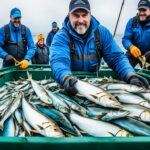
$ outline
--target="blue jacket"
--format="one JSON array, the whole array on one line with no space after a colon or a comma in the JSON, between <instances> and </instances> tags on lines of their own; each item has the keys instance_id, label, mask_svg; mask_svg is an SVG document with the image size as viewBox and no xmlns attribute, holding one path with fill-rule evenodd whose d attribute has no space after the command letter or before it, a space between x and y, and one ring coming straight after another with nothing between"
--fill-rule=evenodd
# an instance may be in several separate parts
<instances>
[{"instance_id":1,"label":"blue jacket","mask_svg":"<svg viewBox=\"0 0 150 150\"><path fill-rule=\"evenodd\" d=\"M138 20L137 24L137 28L134 28L132 27L133 19L132 17L128 22L125 30L124 35L122 39L122 43L125 49L128 50L131 45L134 45L138 47L141 51L142 55L143 55L148 51L150 51L150 22L148 23L142 28L141 24L140 24Z\"/></svg>"},{"instance_id":2,"label":"blue jacket","mask_svg":"<svg viewBox=\"0 0 150 150\"><path fill-rule=\"evenodd\" d=\"M50 47L54 36L57 32L58 30L56 32L52 31L50 31L46 39L46 44L49 48Z\"/></svg>"},{"instance_id":3,"label":"blue jacket","mask_svg":"<svg viewBox=\"0 0 150 150\"><path fill-rule=\"evenodd\" d=\"M27 53L24 59L31 60L31 59L34 55L35 51L35 46L32 38L31 33L28 27L26 27L26 35L27 49L28 47ZM17 28L14 27L10 21L9 25L10 31L10 37L12 42L21 42L22 40L21 25ZM8 54L4 50L2 47L5 43L5 30L3 26L1 29L0 27L0 57L4 59Z\"/></svg>"},{"instance_id":4,"label":"blue jacket","mask_svg":"<svg viewBox=\"0 0 150 150\"><path fill-rule=\"evenodd\" d=\"M82 56L96 54L94 38L94 31L98 28L100 32L100 43L102 50L104 60L107 62L108 66L114 70L119 76L122 80L126 77L129 72L134 72L134 70L129 63L128 59L126 57L114 40L111 34L106 28L99 24L99 22L93 17L92 16L91 23L91 27L92 31L89 35L85 44L84 43L83 39L80 37L71 29L69 20L68 15L63 25L63 27L67 29L72 36L74 37L75 47L76 47L75 54ZM71 66L70 51L70 41L68 36L62 29L57 32L57 33L54 38L52 44L50 48L51 56L50 60L53 74L57 82L61 84L63 79L65 75L69 74L71 75L73 70L74 71L89 71L93 72L97 70L96 64L98 64L98 58L81 60L73 60Z\"/></svg>"}]
</instances>

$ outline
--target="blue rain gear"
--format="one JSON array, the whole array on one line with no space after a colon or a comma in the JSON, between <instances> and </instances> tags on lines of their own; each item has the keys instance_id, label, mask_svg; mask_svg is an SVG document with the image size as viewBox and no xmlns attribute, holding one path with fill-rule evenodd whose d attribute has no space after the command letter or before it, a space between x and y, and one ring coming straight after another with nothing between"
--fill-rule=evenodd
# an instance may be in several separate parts
<instances>
[{"instance_id":1,"label":"blue rain gear","mask_svg":"<svg viewBox=\"0 0 150 150\"><path fill-rule=\"evenodd\" d=\"M130 72L134 72L134 70L129 63L128 59L126 57L114 40L111 34L108 29L101 25L99 23L93 16L91 19L91 27L92 31L90 33L87 38L86 43L84 43L84 40L73 31L70 25L70 22L68 16L67 16L63 25L64 28L68 30L71 35L73 36L75 45L75 50L74 52L77 57L76 57L71 60L70 55L70 40L68 36L64 30L62 29L58 31L53 40L52 44L50 48L51 55L50 56L50 60L53 73L54 76L58 83L62 84L63 79L65 75L72 75L72 71L84 71L95 72L99 66L99 61L98 57L94 57L96 56L95 44L94 39L94 32L98 27L100 34L100 44L102 51L102 55L104 59L110 68L111 68L117 73L120 78L121 79L125 79L128 73Z\"/></svg>"},{"instance_id":2,"label":"blue rain gear","mask_svg":"<svg viewBox=\"0 0 150 150\"><path fill-rule=\"evenodd\" d=\"M25 59L30 61L33 56L35 52L35 46L32 38L31 33L28 27L26 27L26 40L25 38L26 43L25 46L22 42L22 27L21 23L20 26L16 28L16 27L13 26L11 22L8 24L10 31L10 39L9 43L6 43L5 34L5 29L4 27L0 28L0 57L4 59L8 54L10 54L14 56L14 57L20 61L21 60Z\"/></svg>"},{"instance_id":3,"label":"blue rain gear","mask_svg":"<svg viewBox=\"0 0 150 150\"><path fill-rule=\"evenodd\" d=\"M125 49L129 51L130 46L133 45L134 45L140 49L142 55L143 55L147 52L150 51L150 20L145 26L141 27L143 26L139 23L139 19L137 19L137 23L136 27L133 27L133 18L131 18L128 22L125 30L124 35L122 39L122 43Z\"/></svg>"}]
</instances>

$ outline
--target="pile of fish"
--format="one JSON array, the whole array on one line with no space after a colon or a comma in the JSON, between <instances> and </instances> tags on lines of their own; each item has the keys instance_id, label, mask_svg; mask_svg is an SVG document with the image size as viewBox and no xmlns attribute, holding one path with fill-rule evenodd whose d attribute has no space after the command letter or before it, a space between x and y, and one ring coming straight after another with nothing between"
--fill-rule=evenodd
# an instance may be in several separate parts
<instances>
[{"instance_id":1,"label":"pile of fish","mask_svg":"<svg viewBox=\"0 0 150 150\"><path fill-rule=\"evenodd\" d=\"M50 79L38 81L33 80L30 74L27 71L28 79L21 79L17 81L10 81L5 83L5 85L0 88L0 124L1 136L17 136L21 137L28 136L41 136L58 138L67 137L89 136L98 137L105 137L120 136L124 137L129 136L150 136L150 89L146 89L132 85L127 84L121 81L110 78L92 78L80 80L79 78L75 88L78 90L78 94L74 96L68 96L58 84L54 80Z\"/></svg>"}]
</instances>

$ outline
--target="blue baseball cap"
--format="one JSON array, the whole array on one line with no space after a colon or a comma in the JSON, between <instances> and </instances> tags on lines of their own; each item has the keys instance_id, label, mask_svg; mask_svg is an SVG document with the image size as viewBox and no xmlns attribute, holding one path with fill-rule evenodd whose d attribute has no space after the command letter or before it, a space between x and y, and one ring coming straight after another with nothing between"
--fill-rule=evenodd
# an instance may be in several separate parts
<instances>
[{"instance_id":1,"label":"blue baseball cap","mask_svg":"<svg viewBox=\"0 0 150 150\"><path fill-rule=\"evenodd\" d=\"M52 22L52 27L57 27L57 22Z\"/></svg>"},{"instance_id":2,"label":"blue baseball cap","mask_svg":"<svg viewBox=\"0 0 150 150\"><path fill-rule=\"evenodd\" d=\"M16 18L21 17L21 13L20 9L16 8L13 8L10 13L10 16L15 19Z\"/></svg>"}]
</instances>

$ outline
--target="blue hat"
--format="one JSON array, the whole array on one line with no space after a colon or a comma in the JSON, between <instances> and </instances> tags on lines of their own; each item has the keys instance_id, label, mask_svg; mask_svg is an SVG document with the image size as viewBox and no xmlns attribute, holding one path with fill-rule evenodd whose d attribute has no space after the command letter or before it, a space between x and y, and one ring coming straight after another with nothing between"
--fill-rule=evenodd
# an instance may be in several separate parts
<instances>
[{"instance_id":1,"label":"blue hat","mask_svg":"<svg viewBox=\"0 0 150 150\"><path fill-rule=\"evenodd\" d=\"M71 0L69 7L69 12L71 13L78 9L83 9L87 11L88 12L92 11L91 10L90 5L88 0Z\"/></svg>"},{"instance_id":2,"label":"blue hat","mask_svg":"<svg viewBox=\"0 0 150 150\"><path fill-rule=\"evenodd\" d=\"M12 18L16 18L21 17L21 13L20 9L16 8L13 8L10 13L10 15Z\"/></svg>"},{"instance_id":3,"label":"blue hat","mask_svg":"<svg viewBox=\"0 0 150 150\"><path fill-rule=\"evenodd\" d=\"M138 10L141 9L146 9L150 8L150 1L148 0L140 0L138 4Z\"/></svg>"},{"instance_id":4,"label":"blue hat","mask_svg":"<svg viewBox=\"0 0 150 150\"><path fill-rule=\"evenodd\" d=\"M57 27L57 23L56 22L52 22L52 27Z\"/></svg>"}]
</instances>

